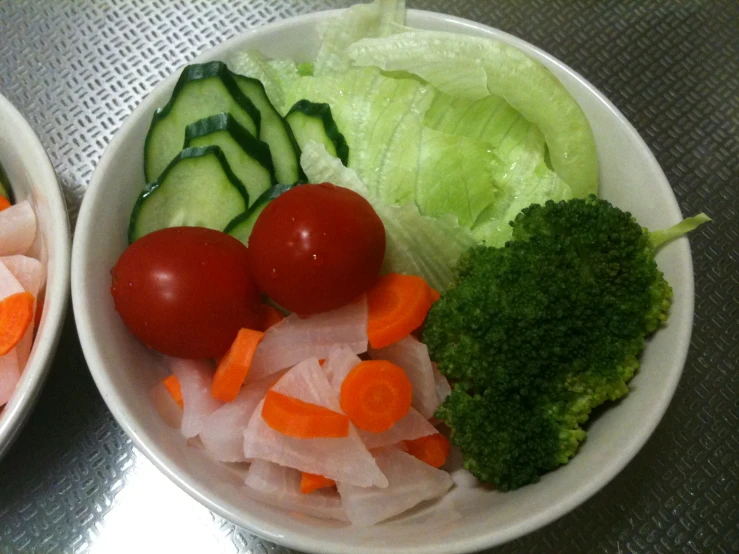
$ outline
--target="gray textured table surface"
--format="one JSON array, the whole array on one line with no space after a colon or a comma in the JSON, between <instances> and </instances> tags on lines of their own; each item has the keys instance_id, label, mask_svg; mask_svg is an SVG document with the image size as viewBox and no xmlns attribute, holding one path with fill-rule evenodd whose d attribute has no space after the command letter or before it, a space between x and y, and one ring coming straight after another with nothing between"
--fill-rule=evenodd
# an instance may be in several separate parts
<instances>
[{"instance_id":1,"label":"gray textured table surface","mask_svg":"<svg viewBox=\"0 0 739 554\"><path fill-rule=\"evenodd\" d=\"M739 552L739 376L737 372L739 325L739 6L736 1L559 0L430 0L409 2L410 6L470 18L518 35L555 55L585 76L626 114L652 149L671 182L684 213L705 211L717 220L691 236L696 276L696 316L691 349L679 389L664 419L647 445L617 478L585 505L540 531L493 551L503 553ZM64 188L73 221L96 162L122 121L161 78L203 50L248 29L295 14L350 4L340 0L99 0L0 0L0 90L25 114L47 148ZM45 392L25 431L0 465L0 552L129 552L286 553L287 549L269 544L204 509L161 475L133 445L110 415L87 371L70 314Z\"/></svg>"}]
</instances>

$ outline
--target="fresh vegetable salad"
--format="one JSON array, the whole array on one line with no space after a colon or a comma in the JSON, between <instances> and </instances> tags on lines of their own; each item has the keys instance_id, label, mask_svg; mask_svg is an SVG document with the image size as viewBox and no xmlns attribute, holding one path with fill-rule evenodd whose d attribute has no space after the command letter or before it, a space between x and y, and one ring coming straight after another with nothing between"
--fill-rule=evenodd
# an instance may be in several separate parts
<instances>
[{"instance_id":1,"label":"fresh vegetable salad","mask_svg":"<svg viewBox=\"0 0 739 554\"><path fill-rule=\"evenodd\" d=\"M492 40L407 28L403 1L380 0L350 8L321 27L320 50L311 64L269 59L251 51L184 69L168 103L155 113L143 148L147 183L130 215L129 246L112 270L115 307L132 332L148 346L162 353L170 373L151 393L161 415L191 442L219 461L249 465L243 490L252 497L293 511L370 526L445 494L451 487L484 484L503 491L533 483L571 458L587 435L582 427L593 408L626 395L646 338L667 319L672 291L654 261L655 248L707 220L702 214L666 231L649 233L627 213L598 198L598 163L590 124L575 100L545 67L513 47ZM465 469L446 463L453 448L458 449Z\"/></svg>"},{"instance_id":2,"label":"fresh vegetable salad","mask_svg":"<svg viewBox=\"0 0 739 554\"><path fill-rule=\"evenodd\" d=\"M45 269L36 257L36 217L32 207L28 201L22 201L15 204L11 203L11 189L0 167L0 409L10 400L30 355L34 336L36 317L40 312L40 301L46 274Z\"/></svg>"}]
</instances>

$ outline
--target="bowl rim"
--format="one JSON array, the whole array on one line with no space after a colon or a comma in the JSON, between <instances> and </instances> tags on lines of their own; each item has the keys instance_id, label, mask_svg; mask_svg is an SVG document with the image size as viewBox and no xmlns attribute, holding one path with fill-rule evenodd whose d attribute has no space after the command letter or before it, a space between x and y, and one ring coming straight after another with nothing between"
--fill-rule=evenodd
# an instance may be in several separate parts
<instances>
[{"instance_id":1,"label":"bowl rim","mask_svg":"<svg viewBox=\"0 0 739 554\"><path fill-rule=\"evenodd\" d=\"M117 421L145 456L175 484L211 511L271 541L307 552L344 554L349 547L335 542L300 536L263 518L248 520L216 503L189 475L170 468L165 461L167 457L154 441L149 442L132 422L135 418L126 405L119 399L112 382L106 374L103 355L93 340L94 331L84 299L85 281L83 277L84 256L91 238L78 233L75 238L72 254L72 299L80 341L93 378L105 401ZM604 465L598 477L555 506L503 530L467 538L450 545L445 543L403 548L403 552L438 554L473 552L505 543L541 528L566 514L594 495L617 475L634 457L650 437L663 417L680 380L690 344L694 304L694 280L692 260L688 239L684 237L675 241L673 248L678 249L686 276L683 285L686 295L684 308L686 312L685 323L679 332L684 339L675 348L679 369L672 372L655 401L649 418L635 433L627 449L613 461ZM425 10L407 9L408 22L421 21L443 22L503 40L575 79L612 113L644 151L649 161L658 171L661 177L657 186L667 188L669 201L665 209L676 224L682 217L674 192L653 154L631 123L605 96L580 74L561 61L531 43L493 27L467 19ZM117 149L135 123L133 115L152 108L159 93L173 86L184 63L156 85L125 120L106 148L93 174L79 213L80 228L84 229L93 216L92 206ZM185 63L196 63L214 59L242 41L264 34L268 35L292 26L314 23L341 13L345 9L331 9L299 15L269 23L254 29L249 29L205 51ZM397 547L385 546L363 547L363 552L378 553L398 552Z\"/></svg>"},{"instance_id":2,"label":"bowl rim","mask_svg":"<svg viewBox=\"0 0 739 554\"><path fill-rule=\"evenodd\" d=\"M0 94L0 110L9 120L13 130L13 141L23 145L24 152L22 156L24 166L34 165L33 170L37 177L28 192L30 197L34 189L42 190L48 203L51 221L52 236L44 237L47 251L54 253L53 260L49 258L42 316L29 359L14 392L0 417L0 460L9 449L29 417L42 389L51 367L53 357L60 337L68 306L71 256L71 239L69 219L65 201L52 163L39 138L23 115L4 95Z\"/></svg>"}]
</instances>

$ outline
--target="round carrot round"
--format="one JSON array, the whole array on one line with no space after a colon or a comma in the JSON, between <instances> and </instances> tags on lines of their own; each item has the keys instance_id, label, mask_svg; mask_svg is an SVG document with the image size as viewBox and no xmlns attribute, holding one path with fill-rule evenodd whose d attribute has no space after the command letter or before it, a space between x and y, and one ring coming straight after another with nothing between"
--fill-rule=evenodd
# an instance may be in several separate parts
<instances>
[{"instance_id":1,"label":"round carrot round","mask_svg":"<svg viewBox=\"0 0 739 554\"><path fill-rule=\"evenodd\" d=\"M384 360L362 361L347 375L341 386L340 403L342 410L357 427L363 430L378 433L388 430L399 420L407 414L412 401L412 385L405 372L401 367Z\"/></svg>"}]
</instances>

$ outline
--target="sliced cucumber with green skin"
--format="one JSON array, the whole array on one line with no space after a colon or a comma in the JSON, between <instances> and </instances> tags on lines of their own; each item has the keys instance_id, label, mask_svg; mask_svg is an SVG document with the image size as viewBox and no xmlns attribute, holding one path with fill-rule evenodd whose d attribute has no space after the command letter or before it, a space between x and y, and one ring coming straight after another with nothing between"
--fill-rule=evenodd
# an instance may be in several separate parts
<instances>
[{"instance_id":1,"label":"sliced cucumber with green skin","mask_svg":"<svg viewBox=\"0 0 739 554\"><path fill-rule=\"evenodd\" d=\"M243 93L225 64L217 61L187 66L182 73L167 104L155 112L146 139L144 150L145 177L148 183L156 179L181 150L186 127L190 124L206 117L220 113L230 113L239 124L255 136L259 135L261 115L259 111L248 97Z\"/></svg>"},{"instance_id":2,"label":"sliced cucumber with green skin","mask_svg":"<svg viewBox=\"0 0 739 554\"><path fill-rule=\"evenodd\" d=\"M316 103L303 99L292 106L285 118L289 124L300 148L312 140L324 144L328 152L341 160L344 165L348 167L349 148L345 138L339 130L331 114L330 105L323 103Z\"/></svg>"},{"instance_id":3,"label":"sliced cucumber with green skin","mask_svg":"<svg viewBox=\"0 0 739 554\"><path fill-rule=\"evenodd\" d=\"M292 185L277 184L261 195L251 206L248 210L234 218L223 231L239 240L244 244L248 246L249 237L259 216L269 203L280 195L293 187Z\"/></svg>"},{"instance_id":4,"label":"sliced cucumber with green skin","mask_svg":"<svg viewBox=\"0 0 739 554\"><path fill-rule=\"evenodd\" d=\"M12 196L11 191L7 177L1 164L0 166L0 196L4 197L12 202Z\"/></svg>"},{"instance_id":5,"label":"sliced cucumber with green skin","mask_svg":"<svg viewBox=\"0 0 739 554\"><path fill-rule=\"evenodd\" d=\"M269 144L278 184L293 184L303 177L300 167L300 150L290 127L274 107L270 101L261 82L256 79L234 74L235 79L242 92L249 98L259 111L261 115L261 124L259 132L259 139Z\"/></svg>"},{"instance_id":6,"label":"sliced cucumber with green skin","mask_svg":"<svg viewBox=\"0 0 739 554\"><path fill-rule=\"evenodd\" d=\"M217 145L225 155L231 169L245 187L250 200L255 200L263 193L276 183L270 150L269 146L255 137L240 125L228 114L218 114L198 121L189 125L186 130L184 147L204 147L210 145Z\"/></svg>"},{"instance_id":7,"label":"sliced cucumber with green skin","mask_svg":"<svg viewBox=\"0 0 739 554\"><path fill-rule=\"evenodd\" d=\"M137 200L131 216L128 233L129 242L160 229L178 226L197 226L223 230L232 219L247 209L248 195L243 185L230 168L225 156L217 145L201 148L186 148L175 157L158 178L147 185Z\"/></svg>"}]
</instances>

